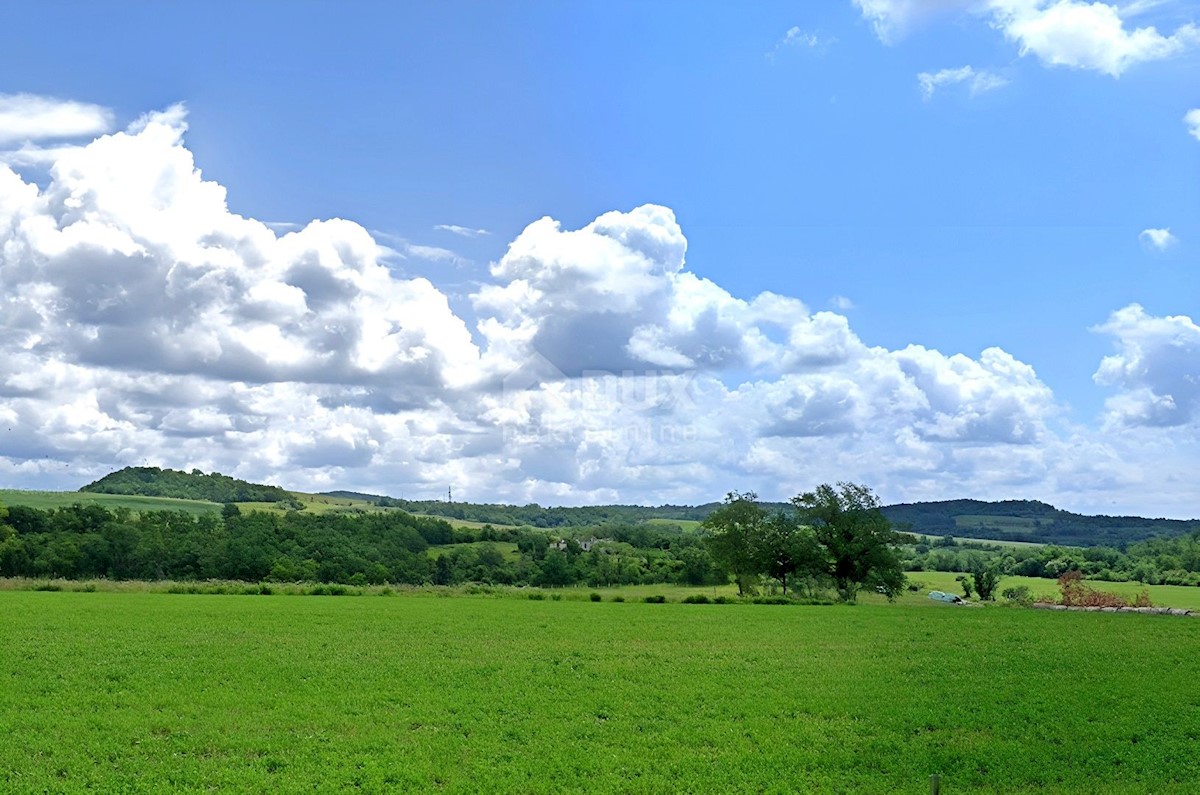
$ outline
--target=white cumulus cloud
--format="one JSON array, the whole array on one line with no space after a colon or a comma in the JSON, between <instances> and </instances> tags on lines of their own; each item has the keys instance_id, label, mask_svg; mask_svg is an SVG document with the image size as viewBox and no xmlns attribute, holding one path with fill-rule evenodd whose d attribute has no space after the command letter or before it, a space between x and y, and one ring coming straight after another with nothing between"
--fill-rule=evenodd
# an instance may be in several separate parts
<instances>
[{"instance_id":1,"label":"white cumulus cloud","mask_svg":"<svg viewBox=\"0 0 1200 795\"><path fill-rule=\"evenodd\" d=\"M1184 118L1184 122L1188 129L1189 134L1200 141L1200 108L1189 110Z\"/></svg>"},{"instance_id":2,"label":"white cumulus cloud","mask_svg":"<svg viewBox=\"0 0 1200 795\"><path fill-rule=\"evenodd\" d=\"M1063 66L1099 71L1117 77L1129 68L1140 63L1172 57L1200 43L1200 29L1192 24L1183 25L1169 35L1163 35L1153 26L1127 28L1118 6L1100 2L1081 2L1077 0L1059 0L1049 3L1026 0L993 0L990 4L995 22L1009 39L1019 44L1021 55L1032 54L1048 65Z\"/></svg>"},{"instance_id":3,"label":"white cumulus cloud","mask_svg":"<svg viewBox=\"0 0 1200 795\"><path fill-rule=\"evenodd\" d=\"M1200 404L1200 327L1188 316L1152 316L1141 305L1134 304L1113 313L1107 321L1094 330L1113 336L1118 352L1104 358L1094 377L1098 384L1119 388L1120 392L1108 400L1108 419L1121 425L1178 426L1195 422Z\"/></svg>"},{"instance_id":4,"label":"white cumulus cloud","mask_svg":"<svg viewBox=\"0 0 1200 795\"><path fill-rule=\"evenodd\" d=\"M1139 238L1143 243L1161 251L1167 249L1178 241L1178 238L1172 234L1169 228L1149 228L1142 230L1139 234Z\"/></svg>"},{"instance_id":5,"label":"white cumulus cloud","mask_svg":"<svg viewBox=\"0 0 1200 795\"><path fill-rule=\"evenodd\" d=\"M1125 8L1109 3L1080 0L854 0L864 18L870 22L881 41L890 44L901 38L913 27L928 19L953 13L968 13L983 17L1007 39L1017 44L1021 55L1032 55L1048 66L1060 66L1097 71L1117 77L1136 64L1169 58L1180 54L1200 43L1200 28L1190 22L1165 35L1153 26L1132 27L1125 21L1146 9L1135 5Z\"/></svg>"},{"instance_id":6,"label":"white cumulus cloud","mask_svg":"<svg viewBox=\"0 0 1200 795\"><path fill-rule=\"evenodd\" d=\"M867 345L838 311L813 311L798 297L770 293L741 297L687 269L687 238L670 208L653 205L606 213L574 230L549 217L533 221L510 244L471 299L471 323L454 313L446 296L430 279L401 277L385 264L395 253L355 222L334 219L281 229L229 212L224 187L203 178L184 142L186 111L178 106L56 157L43 188L0 165L0 477L9 485L71 487L127 463L202 468L303 489L357 488L413 498L443 493L449 483L463 499L523 502L704 502L739 487L782 498L812 483L846 478L875 484L887 499L1076 494L1075 505L1138 477L1128 449L1085 430L1063 436L1060 407L1032 367L997 347L969 356L912 345L896 350ZM1096 380L1116 388L1121 440L1147 425L1187 422L1196 404L1193 325L1178 318L1150 318L1131 309L1115 315L1103 329L1120 339L1117 356L1106 359Z\"/></svg>"},{"instance_id":7,"label":"white cumulus cloud","mask_svg":"<svg viewBox=\"0 0 1200 795\"><path fill-rule=\"evenodd\" d=\"M111 130L113 118L111 111L98 105L22 93L18 94L0 94L0 144L91 136Z\"/></svg>"}]
</instances>

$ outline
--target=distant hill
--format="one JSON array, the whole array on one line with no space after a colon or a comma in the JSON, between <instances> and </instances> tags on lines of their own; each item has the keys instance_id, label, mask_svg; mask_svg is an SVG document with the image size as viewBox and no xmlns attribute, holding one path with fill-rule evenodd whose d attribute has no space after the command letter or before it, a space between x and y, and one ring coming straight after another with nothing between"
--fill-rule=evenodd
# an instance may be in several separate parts
<instances>
[{"instance_id":1,"label":"distant hill","mask_svg":"<svg viewBox=\"0 0 1200 795\"><path fill-rule=\"evenodd\" d=\"M1074 546L1120 545L1157 536L1174 537L1200 530L1200 520L1176 520L1121 516L1087 516L1064 511L1042 502L1017 500L990 502L974 500L952 500L886 506L882 511L894 524L903 525L912 532L938 536L961 536L994 540L1051 543Z\"/></svg>"},{"instance_id":2,"label":"distant hill","mask_svg":"<svg viewBox=\"0 0 1200 795\"><path fill-rule=\"evenodd\" d=\"M905 531L934 536L954 536L1004 541L1061 544L1071 546L1117 546L1157 536L1177 537L1200 529L1200 520L1175 520L1134 517L1087 516L1060 510L1043 502L1012 500L991 503L972 499L889 505L881 509L891 521ZM400 508L409 512L500 525L526 525L542 528L578 527L609 523L637 524L650 519L700 522L721 504L716 502L695 506L643 506L621 505L575 507L544 507L534 504L524 506L405 500L354 492L327 492L331 496L369 500L381 506ZM770 511L791 509L786 503L762 503Z\"/></svg>"},{"instance_id":3,"label":"distant hill","mask_svg":"<svg viewBox=\"0 0 1200 795\"><path fill-rule=\"evenodd\" d=\"M153 467L126 467L82 487L79 492L166 497L222 503L235 502L277 502L294 501L293 496L280 487L251 483L214 472L209 474L196 470L189 472Z\"/></svg>"},{"instance_id":4,"label":"distant hill","mask_svg":"<svg viewBox=\"0 0 1200 795\"><path fill-rule=\"evenodd\" d=\"M952 536L1004 541L1060 544L1070 546L1122 545L1158 536L1177 537L1200 530L1200 520L1175 520L1120 516L1087 516L1064 511L1038 501L1014 500L991 502L965 499L884 506L883 513L901 530L933 536ZM498 526L528 526L547 529L583 527L611 524L637 525L649 520L691 522L701 521L721 504L716 502L693 506L670 505L654 506L618 505L555 507L397 499L388 496L348 491L329 491L319 496L365 501L384 508L397 508L412 513ZM287 508L303 508L294 495L279 487L246 482L217 473L187 472L151 467L124 468L82 488L80 492L167 497L215 502L287 503ZM788 510L787 503L762 503L769 510Z\"/></svg>"}]
</instances>

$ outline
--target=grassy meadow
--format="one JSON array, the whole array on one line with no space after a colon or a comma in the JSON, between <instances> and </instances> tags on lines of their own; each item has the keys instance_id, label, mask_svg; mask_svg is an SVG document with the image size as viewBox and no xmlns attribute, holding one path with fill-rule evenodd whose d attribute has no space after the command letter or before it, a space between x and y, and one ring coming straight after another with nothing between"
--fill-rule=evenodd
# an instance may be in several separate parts
<instances>
[{"instance_id":1,"label":"grassy meadow","mask_svg":"<svg viewBox=\"0 0 1200 795\"><path fill-rule=\"evenodd\" d=\"M136 512L149 511L183 511L196 515L219 512L223 506L216 503L197 500L84 492L59 492L0 489L0 504L9 506L18 505L44 510L71 506L75 504L90 505L99 505L109 510L124 507Z\"/></svg>"},{"instance_id":2,"label":"grassy meadow","mask_svg":"<svg viewBox=\"0 0 1200 795\"><path fill-rule=\"evenodd\" d=\"M1145 590L1155 606L1181 608L1200 612L1200 588L1188 586L1168 585L1146 585L1136 582L1113 582L1085 580L1084 585L1095 590L1115 593L1128 598L1135 597ZM1059 595L1059 589L1055 580L1040 578L1006 575L1001 578L996 598L1000 600L1000 592L1010 587L1027 586L1034 597L1049 597L1050 602L1056 600ZM930 590L941 590L962 595L961 585L955 581L956 573L948 572L908 572L909 582L925 586L921 592L923 597Z\"/></svg>"},{"instance_id":3,"label":"grassy meadow","mask_svg":"<svg viewBox=\"0 0 1200 795\"><path fill-rule=\"evenodd\" d=\"M943 775L943 792L1192 792L1200 785L1200 704L1195 619L1009 609L914 609L906 604L817 607L619 603L415 595L351 598L1 591L0 601L0 791L242 792L365 791L524 792L927 792L930 773Z\"/></svg>"}]
</instances>

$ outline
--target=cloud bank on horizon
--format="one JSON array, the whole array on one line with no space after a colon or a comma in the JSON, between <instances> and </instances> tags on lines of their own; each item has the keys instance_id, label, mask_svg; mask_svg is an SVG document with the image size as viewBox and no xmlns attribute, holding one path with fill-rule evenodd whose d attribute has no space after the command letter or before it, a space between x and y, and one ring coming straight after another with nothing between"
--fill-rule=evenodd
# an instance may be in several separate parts
<instances>
[{"instance_id":1,"label":"cloud bank on horizon","mask_svg":"<svg viewBox=\"0 0 1200 795\"><path fill-rule=\"evenodd\" d=\"M141 118L126 130L55 148L42 185L0 164L0 479L25 487L71 487L125 464L195 467L302 489L357 488L410 497L434 497L451 485L464 500L550 503L710 501L735 487L779 499L820 481L867 481L889 500L1036 497L1079 508L1107 507L1182 515L1194 510L1195 487L1186 479L1200 426L1200 328L1186 316L1154 317L1135 305L1119 307L1093 331L1112 337L1115 352L1099 363L1094 381L1112 392L1103 417L1077 425L1031 367L995 346L974 357L912 345L895 350L864 344L843 313L811 310L801 297L770 293L744 298L687 270L687 239L670 208L652 205L608 212L576 230L547 217L532 221L490 268L490 280L469 297L475 321L460 317L431 278L400 276L392 266L399 255L353 221L331 219L286 232L229 211L223 186L204 180L185 143L186 111L179 106ZM37 120L17 143L89 136L112 122L101 108L25 98Z\"/></svg>"}]
</instances>

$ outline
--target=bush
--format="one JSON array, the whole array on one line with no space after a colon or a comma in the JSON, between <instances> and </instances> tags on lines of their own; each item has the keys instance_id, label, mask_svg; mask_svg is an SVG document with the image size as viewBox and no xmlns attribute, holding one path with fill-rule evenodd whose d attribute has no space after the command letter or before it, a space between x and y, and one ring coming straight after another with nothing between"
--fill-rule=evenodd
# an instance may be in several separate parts
<instances>
[{"instance_id":1,"label":"bush","mask_svg":"<svg viewBox=\"0 0 1200 795\"><path fill-rule=\"evenodd\" d=\"M62 586L56 583L50 582L39 582L34 587L34 591L62 591Z\"/></svg>"},{"instance_id":2,"label":"bush","mask_svg":"<svg viewBox=\"0 0 1200 795\"><path fill-rule=\"evenodd\" d=\"M337 584L326 584L322 585L317 585L308 590L308 595L325 596L338 596L350 594L352 592L345 586Z\"/></svg>"},{"instance_id":3,"label":"bush","mask_svg":"<svg viewBox=\"0 0 1200 795\"><path fill-rule=\"evenodd\" d=\"M561 601L563 597L560 593L556 593L551 595L551 599L554 601Z\"/></svg>"},{"instance_id":4,"label":"bush","mask_svg":"<svg viewBox=\"0 0 1200 795\"><path fill-rule=\"evenodd\" d=\"M1022 605L1027 605L1032 604L1033 598L1029 587L1024 585L1005 588L1002 592L1002 596L1005 600Z\"/></svg>"},{"instance_id":5,"label":"bush","mask_svg":"<svg viewBox=\"0 0 1200 795\"><path fill-rule=\"evenodd\" d=\"M1152 606L1147 591L1143 590L1139 595L1128 600L1120 595L1096 590L1082 583L1082 573L1076 570L1066 572L1058 578L1061 594L1061 604L1069 606L1102 607L1123 607L1127 606L1142 607Z\"/></svg>"},{"instance_id":6,"label":"bush","mask_svg":"<svg viewBox=\"0 0 1200 795\"><path fill-rule=\"evenodd\" d=\"M661 604L666 602L666 597L662 595L647 595L643 601L647 603L657 604Z\"/></svg>"},{"instance_id":7,"label":"bush","mask_svg":"<svg viewBox=\"0 0 1200 795\"><path fill-rule=\"evenodd\" d=\"M694 594L686 597L682 602L686 604L708 604L712 601L706 595L700 594Z\"/></svg>"},{"instance_id":8,"label":"bush","mask_svg":"<svg viewBox=\"0 0 1200 795\"><path fill-rule=\"evenodd\" d=\"M734 602L735 600L727 596L722 595L714 598L713 601L714 604L729 604Z\"/></svg>"},{"instance_id":9,"label":"bush","mask_svg":"<svg viewBox=\"0 0 1200 795\"><path fill-rule=\"evenodd\" d=\"M591 602L598 602L602 601L602 595L597 592L593 592L588 595Z\"/></svg>"},{"instance_id":10,"label":"bush","mask_svg":"<svg viewBox=\"0 0 1200 795\"><path fill-rule=\"evenodd\" d=\"M541 592L533 592L528 594L528 599L533 600L545 600L545 594Z\"/></svg>"},{"instance_id":11,"label":"bush","mask_svg":"<svg viewBox=\"0 0 1200 795\"><path fill-rule=\"evenodd\" d=\"M612 597L612 601L615 602L624 602L625 600L626 599L622 596L620 595L616 595Z\"/></svg>"}]
</instances>

